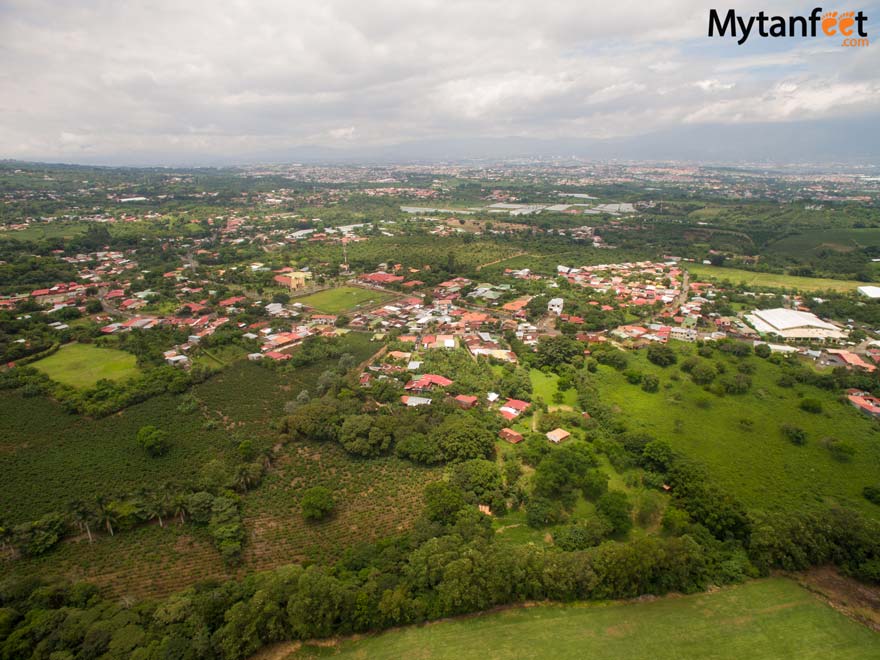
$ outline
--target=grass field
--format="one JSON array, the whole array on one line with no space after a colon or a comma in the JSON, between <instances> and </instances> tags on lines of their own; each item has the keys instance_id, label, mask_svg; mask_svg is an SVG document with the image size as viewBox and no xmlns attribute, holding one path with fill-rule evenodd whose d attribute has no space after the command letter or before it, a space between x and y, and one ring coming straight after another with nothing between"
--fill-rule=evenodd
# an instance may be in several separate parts
<instances>
[{"instance_id":1,"label":"grass field","mask_svg":"<svg viewBox=\"0 0 880 660\"><path fill-rule=\"evenodd\" d=\"M306 645L286 656L289 660L311 658L370 658L375 660L406 658L463 660L525 658L616 660L620 658L662 660L699 659L706 660L778 659L782 658L859 660L878 657L880 635L847 618L792 581L781 578L770 578L706 594L661 598L653 601L602 605L543 605L413 627L330 646Z\"/></svg>"},{"instance_id":2,"label":"grass field","mask_svg":"<svg viewBox=\"0 0 880 660\"><path fill-rule=\"evenodd\" d=\"M685 265L686 269L690 272L693 279L728 280L735 284L743 283L747 286L753 286L792 289L802 291L818 291L829 290L846 292L854 290L866 283L854 281L793 276L781 274L753 272L746 270L691 263Z\"/></svg>"},{"instance_id":3,"label":"grass field","mask_svg":"<svg viewBox=\"0 0 880 660\"><path fill-rule=\"evenodd\" d=\"M43 372L55 381L80 388L91 387L100 380L124 380L139 374L135 356L127 352L84 344L75 344L64 345L55 353L31 365Z\"/></svg>"},{"instance_id":4,"label":"grass field","mask_svg":"<svg viewBox=\"0 0 880 660\"><path fill-rule=\"evenodd\" d=\"M828 249L843 252L866 247L880 245L880 229L872 228L849 229L845 228L834 228L817 231L808 231L786 237L767 246L768 252L776 252L800 258L806 254Z\"/></svg>"},{"instance_id":5,"label":"grass field","mask_svg":"<svg viewBox=\"0 0 880 660\"><path fill-rule=\"evenodd\" d=\"M295 301L329 314L336 314L354 311L360 307L370 304L378 304L392 299L394 295L386 292L346 286L325 290L305 297L296 299Z\"/></svg>"},{"instance_id":6,"label":"grass field","mask_svg":"<svg viewBox=\"0 0 880 660\"><path fill-rule=\"evenodd\" d=\"M32 225L26 229L15 231L6 231L0 232L0 239L16 240L23 241L36 241L46 239L69 239L84 234L87 228L87 223L75 222L53 222Z\"/></svg>"},{"instance_id":7,"label":"grass field","mask_svg":"<svg viewBox=\"0 0 880 660\"><path fill-rule=\"evenodd\" d=\"M716 396L697 385L676 366L662 369L648 362L644 351L629 353L630 369L657 375L660 381L660 391L646 394L638 385L629 384L621 373L601 364L594 378L602 401L613 407L631 430L641 430L668 441L675 449L704 463L721 486L742 498L749 508L789 511L841 502L880 518L880 508L866 501L860 494L864 486L877 483L880 472L880 425L862 415L851 406L840 401L837 394L802 384L787 389L776 385L782 372L779 367L754 356L746 359L754 365L751 391L742 395ZM826 436L844 440L857 450L851 462L836 462L821 442ZM784 423L796 424L808 433L806 446L795 446L783 438L779 427ZM824 408L821 414L809 414L798 407L802 397L817 398ZM724 363L728 374L735 373L738 360L716 351L713 360Z\"/></svg>"},{"instance_id":8,"label":"grass field","mask_svg":"<svg viewBox=\"0 0 880 660\"><path fill-rule=\"evenodd\" d=\"M531 369L529 374L532 385L533 397L539 397L550 406L559 405L555 403L553 398L558 390L558 383L559 377L554 373L547 374L537 369ZM574 406L577 402L577 393L575 389L570 389L563 392L562 405Z\"/></svg>"}]
</instances>

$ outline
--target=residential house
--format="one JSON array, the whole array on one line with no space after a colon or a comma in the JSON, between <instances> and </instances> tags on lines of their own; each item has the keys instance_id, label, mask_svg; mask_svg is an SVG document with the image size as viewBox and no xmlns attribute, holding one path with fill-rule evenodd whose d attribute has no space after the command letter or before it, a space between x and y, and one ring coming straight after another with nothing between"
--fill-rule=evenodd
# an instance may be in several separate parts
<instances>
[{"instance_id":1,"label":"residential house","mask_svg":"<svg viewBox=\"0 0 880 660\"><path fill-rule=\"evenodd\" d=\"M570 432L560 428L555 429L546 433L546 437L553 443L558 444L566 440L571 436Z\"/></svg>"},{"instance_id":2,"label":"residential house","mask_svg":"<svg viewBox=\"0 0 880 660\"><path fill-rule=\"evenodd\" d=\"M499 431L499 437L508 442L512 444L517 444L523 440L523 435L509 428L505 427Z\"/></svg>"}]
</instances>

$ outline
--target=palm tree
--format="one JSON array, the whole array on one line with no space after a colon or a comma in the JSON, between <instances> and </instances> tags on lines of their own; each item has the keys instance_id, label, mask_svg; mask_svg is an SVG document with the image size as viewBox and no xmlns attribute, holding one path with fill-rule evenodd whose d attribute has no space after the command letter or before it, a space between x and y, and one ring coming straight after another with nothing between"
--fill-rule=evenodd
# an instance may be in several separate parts
<instances>
[{"instance_id":1,"label":"palm tree","mask_svg":"<svg viewBox=\"0 0 880 660\"><path fill-rule=\"evenodd\" d=\"M168 484L158 492L147 496L145 500L145 513L149 519L157 519L161 527L165 528L163 519L171 508L171 492Z\"/></svg>"},{"instance_id":2,"label":"palm tree","mask_svg":"<svg viewBox=\"0 0 880 660\"><path fill-rule=\"evenodd\" d=\"M269 470L272 466L275 457L275 453L272 448L266 447L260 452L262 460L263 465L265 470Z\"/></svg>"},{"instance_id":3,"label":"palm tree","mask_svg":"<svg viewBox=\"0 0 880 660\"><path fill-rule=\"evenodd\" d=\"M0 520L0 549L5 552L8 548L11 541L12 535L12 527L4 521Z\"/></svg>"},{"instance_id":4,"label":"palm tree","mask_svg":"<svg viewBox=\"0 0 880 660\"><path fill-rule=\"evenodd\" d=\"M81 531L86 531L90 544L94 543L90 528L90 524L94 518L94 511L85 503L80 500L74 500L68 504L68 512Z\"/></svg>"},{"instance_id":5,"label":"palm tree","mask_svg":"<svg viewBox=\"0 0 880 660\"><path fill-rule=\"evenodd\" d=\"M161 503L158 496L149 496L144 502L144 514L148 520L152 520L157 519L161 527L164 527L164 523L162 518L163 512Z\"/></svg>"},{"instance_id":6,"label":"palm tree","mask_svg":"<svg viewBox=\"0 0 880 660\"><path fill-rule=\"evenodd\" d=\"M179 517L181 524L185 524L186 520L185 518L187 511L187 499L185 494L181 493L176 493L172 498L172 504L171 509L174 515Z\"/></svg>"},{"instance_id":7,"label":"palm tree","mask_svg":"<svg viewBox=\"0 0 880 660\"><path fill-rule=\"evenodd\" d=\"M111 536L114 536L113 523L116 522L116 515L106 498L102 496L98 496L96 499L97 514L96 518L98 523L105 526Z\"/></svg>"}]
</instances>

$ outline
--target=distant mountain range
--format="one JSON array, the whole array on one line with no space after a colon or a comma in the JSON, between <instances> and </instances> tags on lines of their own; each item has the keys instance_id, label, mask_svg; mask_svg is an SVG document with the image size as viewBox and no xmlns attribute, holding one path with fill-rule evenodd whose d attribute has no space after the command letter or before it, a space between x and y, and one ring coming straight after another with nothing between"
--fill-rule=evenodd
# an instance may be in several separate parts
<instances>
[{"instance_id":1,"label":"distant mountain range","mask_svg":"<svg viewBox=\"0 0 880 660\"><path fill-rule=\"evenodd\" d=\"M690 125L634 137L603 139L586 139L580 138L547 140L517 137L501 138L451 139L410 142L381 147L338 149L305 146L291 151L286 161L378 161L382 162L468 160L493 160L517 158L573 157L592 160L693 161L697 162L740 163L744 162L880 164L880 119L862 120L847 123L826 121L729 125Z\"/></svg>"},{"instance_id":2,"label":"distant mountain range","mask_svg":"<svg viewBox=\"0 0 880 660\"><path fill-rule=\"evenodd\" d=\"M718 164L761 163L789 164L794 163L869 165L880 166L880 117L834 120L726 125L687 125L634 137L603 139L543 139L516 137L469 138L465 137L414 141L382 146L325 147L312 145L222 156L187 153L134 153L97 155L76 162L84 164L146 166L159 165L182 166L217 166L262 163L389 163L463 161L495 161L522 158L573 158L602 161L613 160L644 161L687 161Z\"/></svg>"}]
</instances>

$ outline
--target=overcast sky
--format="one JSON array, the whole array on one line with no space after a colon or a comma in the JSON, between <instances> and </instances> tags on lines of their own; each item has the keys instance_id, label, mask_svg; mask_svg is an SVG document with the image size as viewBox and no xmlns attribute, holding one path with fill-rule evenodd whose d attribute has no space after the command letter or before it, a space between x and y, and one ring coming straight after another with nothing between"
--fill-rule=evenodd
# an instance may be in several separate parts
<instances>
[{"instance_id":1,"label":"overcast sky","mask_svg":"<svg viewBox=\"0 0 880 660\"><path fill-rule=\"evenodd\" d=\"M592 2L587 0L224 0L77 1L0 0L0 158L120 163L149 161L172 164L221 160L232 163L262 154L308 145L347 149L414 141L518 136L544 139L629 137L694 124L786 123L800 120L863 121L880 115L880 8L870 3L838 9L862 9L869 17L870 48L842 48L837 39L775 40L752 38L742 47L729 40L707 38L708 6L726 10L729 5L682 0ZM813 5L777 0L770 2L731 2L742 15L770 8L780 14L808 12Z\"/></svg>"}]
</instances>

